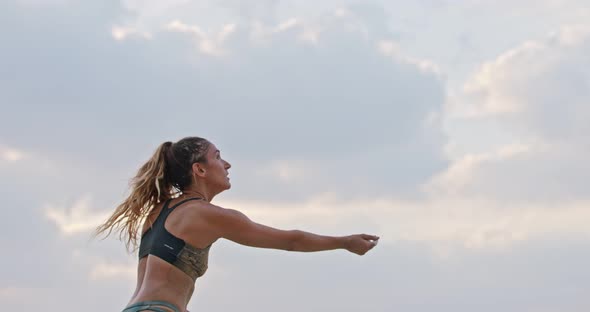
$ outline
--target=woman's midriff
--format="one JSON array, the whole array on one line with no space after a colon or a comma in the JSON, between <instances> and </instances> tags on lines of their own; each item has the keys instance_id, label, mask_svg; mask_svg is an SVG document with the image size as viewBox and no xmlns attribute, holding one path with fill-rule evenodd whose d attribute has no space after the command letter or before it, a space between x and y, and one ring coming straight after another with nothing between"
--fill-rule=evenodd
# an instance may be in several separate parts
<instances>
[{"instance_id":1,"label":"woman's midriff","mask_svg":"<svg viewBox=\"0 0 590 312\"><path fill-rule=\"evenodd\" d=\"M138 302L154 300L166 301L177 306L181 311L185 311L188 303L193 293L195 285L194 281L183 272L163 260L151 255L141 261L147 261L146 268L142 282L138 292L131 300L128 305Z\"/></svg>"}]
</instances>

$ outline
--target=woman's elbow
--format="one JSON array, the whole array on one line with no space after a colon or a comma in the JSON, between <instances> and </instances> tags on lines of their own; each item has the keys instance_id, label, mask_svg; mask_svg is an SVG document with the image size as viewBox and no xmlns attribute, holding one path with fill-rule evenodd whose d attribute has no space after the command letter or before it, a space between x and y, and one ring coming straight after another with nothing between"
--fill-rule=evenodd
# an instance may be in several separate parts
<instances>
[{"instance_id":1,"label":"woman's elbow","mask_svg":"<svg viewBox=\"0 0 590 312\"><path fill-rule=\"evenodd\" d=\"M287 251L299 251L303 250L302 242L303 240L304 232L299 230L290 230L286 245L284 249Z\"/></svg>"}]
</instances>

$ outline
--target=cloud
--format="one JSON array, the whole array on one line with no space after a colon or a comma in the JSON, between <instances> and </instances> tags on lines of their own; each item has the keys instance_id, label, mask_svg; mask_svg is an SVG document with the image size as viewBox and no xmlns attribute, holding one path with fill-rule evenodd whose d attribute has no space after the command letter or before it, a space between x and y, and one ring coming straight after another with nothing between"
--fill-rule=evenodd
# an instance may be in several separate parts
<instances>
[{"instance_id":1,"label":"cloud","mask_svg":"<svg viewBox=\"0 0 590 312\"><path fill-rule=\"evenodd\" d=\"M443 75L443 73L439 66L434 62L430 60L425 59L421 59L411 56L406 53L402 52L400 44L394 41L390 40L381 40L377 46L378 51L387 56L389 56L402 62L416 65L419 69L425 72L441 76Z\"/></svg>"},{"instance_id":2,"label":"cloud","mask_svg":"<svg viewBox=\"0 0 590 312\"><path fill-rule=\"evenodd\" d=\"M202 30L199 26L193 25L193 26L185 24L175 19L166 26L166 30L173 32L188 33L195 37L198 44L199 51L204 54L214 56L221 56L227 53L222 45L235 30L236 26L235 24L225 24L217 34L209 34Z\"/></svg>"},{"instance_id":3,"label":"cloud","mask_svg":"<svg viewBox=\"0 0 590 312\"><path fill-rule=\"evenodd\" d=\"M0 161L9 162L9 163L14 162L16 162L22 160L27 156L25 152L18 149L9 147L3 146L0 145Z\"/></svg>"},{"instance_id":4,"label":"cloud","mask_svg":"<svg viewBox=\"0 0 590 312\"><path fill-rule=\"evenodd\" d=\"M282 227L299 225L324 231L333 232L338 229L348 229L345 231L375 231L381 238L380 246L394 246L400 243L418 243L429 247L434 255L455 255L467 249L476 250L508 250L526 242L541 240L556 236L585 240L590 238L590 232L585 223L589 216L588 201L579 201L564 203L509 203L498 200L479 198L470 199L462 197L433 197L426 200L405 200L385 198L354 201L342 201L334 194L325 194L306 202L280 206L276 203L220 201L224 207L237 207L242 210L255 221Z\"/></svg>"},{"instance_id":5,"label":"cloud","mask_svg":"<svg viewBox=\"0 0 590 312\"><path fill-rule=\"evenodd\" d=\"M439 176L438 185L451 189L460 185L462 196L482 196L507 200L543 202L548 201L566 201L587 199L590 194L582 185L590 176L590 170L584 164L590 153L586 134L590 132L590 108L587 104L590 99L590 65L586 56L590 51L590 27L580 26L565 26L541 39L528 41L503 53L494 60L484 63L480 68L465 84L463 92L450 100L447 112L448 123L463 122L478 130L476 124L486 123L494 126L485 132L472 131L469 135L482 142L491 137L489 148L503 141L505 145L513 144L532 147L529 151L517 157L498 159L491 161L468 154L455 159L453 164L445 174ZM494 153L487 151L480 155Z\"/></svg>"},{"instance_id":6,"label":"cloud","mask_svg":"<svg viewBox=\"0 0 590 312\"><path fill-rule=\"evenodd\" d=\"M452 104L451 113L468 117L503 115L507 118L514 116L520 121L525 121L527 126L531 126L545 135L564 131L571 133L583 130L582 126L590 114L584 103L590 96L588 61L585 56L590 48L590 28L583 26L564 26L558 31L550 34L542 40L528 40L517 47L503 53L494 60L483 64L475 75L466 82L463 94Z\"/></svg>"},{"instance_id":7,"label":"cloud","mask_svg":"<svg viewBox=\"0 0 590 312\"><path fill-rule=\"evenodd\" d=\"M94 230L99 225L106 220L109 214L107 212L103 213L96 213L91 211L90 206L91 200L89 196L79 198L71 207L55 207L48 205L44 208L45 217L55 223L61 233L69 236L83 232L88 232Z\"/></svg>"},{"instance_id":8,"label":"cloud","mask_svg":"<svg viewBox=\"0 0 590 312\"><path fill-rule=\"evenodd\" d=\"M148 39L148 40L153 38L152 34L145 32L138 31L137 29L132 28L128 27L114 26L113 25L111 33L114 39L120 41L124 40L131 37L136 37L144 39Z\"/></svg>"},{"instance_id":9,"label":"cloud","mask_svg":"<svg viewBox=\"0 0 590 312\"><path fill-rule=\"evenodd\" d=\"M584 91L569 96L560 86L585 79L585 65L575 70L586 52L583 34L559 32L555 43L548 38L536 40L502 62L490 58L490 69L473 83L460 104L474 104L481 117L460 119L476 123L491 119L510 133L495 149L489 146L491 138L468 129L485 148L449 159L444 150L450 140L442 125L446 116L441 111L446 100L445 74L427 54L413 53L407 42L417 39L436 56L450 40L422 32L420 27L445 24L458 15L431 14L424 1L401 38L388 29L406 23L409 12L396 3L397 18L389 18L383 7L323 2L310 7L308 2L266 1L247 5L239 2L167 1L72 2L46 10L15 9L14 4L1 3L3 49L0 102L11 104L10 117L0 124L3 145L26 153L19 161L7 163L2 189L13 195L5 200L7 223L0 241L20 257L6 257L0 293L5 310L79 310L80 305L98 311L122 309L134 286L133 258L115 238L88 246L87 234L105 215L93 207L111 207L123 197L127 181L161 142L195 134L213 139L232 163L233 191L218 198L221 205L243 210L256 221L286 229L295 228L330 235L344 235L367 231L382 235L380 246L363 258L341 251L305 254L247 248L221 241L211 251L211 271L200 281L189 310L265 310L302 311L312 305L319 310L360 311L471 311L475 305L483 311L586 311L587 275L581 268L588 262L588 172L583 165L590 154L585 139L585 115L582 103ZM548 95L563 98L576 117L550 111L565 122L554 125L540 117L544 110L529 93L536 86L542 99ZM555 90L535 80L550 72L533 72L536 67L561 75ZM508 109L485 98L488 90L510 105ZM502 84L504 74L525 88L508 88ZM518 24L539 25L543 14L533 14L534 19ZM50 160L51 171L40 170L41 159ZM352 280L367 287L342 287ZM175 20L179 22L175 31L165 30ZM252 40L259 29L265 40ZM505 34L504 43L515 39L512 33ZM421 193L423 185L432 186L431 192ZM227 293L235 293L234 300L225 300ZM473 30L487 24L473 22ZM504 47L498 44L485 54ZM293 300L292 293L307 300ZM226 53L212 57L211 51ZM455 18L462 29L465 22Z\"/></svg>"},{"instance_id":10,"label":"cloud","mask_svg":"<svg viewBox=\"0 0 590 312\"><path fill-rule=\"evenodd\" d=\"M477 154L467 154L456 160L444 171L432 177L431 181L424 185L425 191L434 193L451 194L465 194L464 189L466 186L471 184L474 177L478 172L479 167L488 165L487 163L510 161L511 158L522 156L522 154L531 153L532 146L521 144L512 144L500 148L492 152Z\"/></svg>"},{"instance_id":11,"label":"cloud","mask_svg":"<svg viewBox=\"0 0 590 312\"><path fill-rule=\"evenodd\" d=\"M377 48L383 36L364 24L378 22L356 14L354 6L345 17L335 16L333 8L317 19L293 17L270 22L259 20L262 29L275 31L262 43L250 39L257 26L254 22L228 20L218 25L209 25L204 21L193 23L190 18L171 18L165 9L148 28L141 28L139 23L109 17L79 15L89 20L84 31L65 27L46 34L43 29L57 25L50 18L38 19L37 30L26 32L27 42L16 41L9 49L13 55L42 48L46 52L33 60L34 66L22 60L5 65L19 73L18 67L32 68L34 74L13 77L1 100L21 105L14 118L0 127L7 130L18 125L13 121L26 116L53 139L37 141L38 131L24 129L8 141L33 142L40 153L88 168L100 166L101 181L116 181L122 190L127 180L159 143L192 135L207 137L220 146L232 164L233 196L251 199L267 195L272 200L300 199L326 192L338 192L355 196L415 192L416 187L447 165L443 150L446 138L441 125L433 116L439 115L444 103L444 82L439 75L414 62L381 54ZM294 180L259 174L276 161L287 161L297 159L314 164L313 181L293 189ZM152 40L115 40L112 26L121 38L130 38L144 32L152 34ZM303 39L307 31L318 32L313 45ZM91 187L94 179L78 170L77 176ZM157 122L149 125L144 121L161 116ZM12 92L20 89L34 89L39 92ZM118 200L112 197L105 200L110 205ZM42 37L52 44L41 45ZM96 38L82 35L96 32ZM39 13L28 12L32 19ZM126 18L132 17L112 9Z\"/></svg>"}]
</instances>

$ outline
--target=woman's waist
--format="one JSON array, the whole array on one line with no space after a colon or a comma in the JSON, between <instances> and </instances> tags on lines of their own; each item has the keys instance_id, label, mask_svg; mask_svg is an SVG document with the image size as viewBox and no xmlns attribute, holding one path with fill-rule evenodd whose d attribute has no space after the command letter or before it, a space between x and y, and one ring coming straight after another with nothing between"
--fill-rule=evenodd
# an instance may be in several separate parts
<instances>
[{"instance_id":1,"label":"woman's waist","mask_svg":"<svg viewBox=\"0 0 590 312\"><path fill-rule=\"evenodd\" d=\"M188 310L179 308L178 306L170 302L161 300L145 300L147 301L142 301L131 303L121 312L129 312L152 311L156 311L177 312L188 312Z\"/></svg>"},{"instance_id":2,"label":"woman's waist","mask_svg":"<svg viewBox=\"0 0 590 312\"><path fill-rule=\"evenodd\" d=\"M128 305L144 301L158 300L168 302L178 307L181 311L185 311L186 307L192 296L194 289L194 285L192 282L187 285L184 283L174 283L173 279L168 282L155 281L153 282L144 279L142 287L140 289Z\"/></svg>"}]
</instances>

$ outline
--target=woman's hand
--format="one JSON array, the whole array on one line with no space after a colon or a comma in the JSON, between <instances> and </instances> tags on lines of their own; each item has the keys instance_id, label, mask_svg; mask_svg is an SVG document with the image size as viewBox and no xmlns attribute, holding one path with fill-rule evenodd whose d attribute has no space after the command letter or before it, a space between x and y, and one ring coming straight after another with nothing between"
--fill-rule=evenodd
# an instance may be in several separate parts
<instances>
[{"instance_id":1,"label":"woman's hand","mask_svg":"<svg viewBox=\"0 0 590 312\"><path fill-rule=\"evenodd\" d=\"M351 252L359 255L363 255L376 246L379 238L380 237L372 235L364 234L355 234L357 235L352 235L345 237L345 249Z\"/></svg>"}]
</instances>

